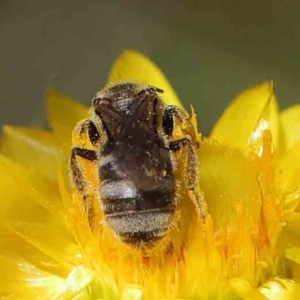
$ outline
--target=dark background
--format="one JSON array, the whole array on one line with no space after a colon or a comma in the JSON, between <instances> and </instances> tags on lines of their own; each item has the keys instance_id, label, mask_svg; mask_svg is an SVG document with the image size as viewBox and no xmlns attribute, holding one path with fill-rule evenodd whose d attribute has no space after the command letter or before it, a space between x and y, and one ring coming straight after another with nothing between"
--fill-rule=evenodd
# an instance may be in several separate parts
<instances>
[{"instance_id":1,"label":"dark background","mask_svg":"<svg viewBox=\"0 0 300 300\"><path fill-rule=\"evenodd\" d=\"M298 103L300 92L299 78L300 72L300 21L299 17L300 1L292 0L235 1L231 0L208 1L172 1L166 0L154 1L92 1L32 0L28 1L0 0L0 124L43 125L45 121L44 98L46 88L52 84L60 91L86 104L105 83L111 64L124 48L133 48L146 54L162 68L184 103L193 103L198 114L201 131L208 133L213 124L231 99L248 86L270 79L274 79L276 92L281 108Z\"/></svg>"}]
</instances>

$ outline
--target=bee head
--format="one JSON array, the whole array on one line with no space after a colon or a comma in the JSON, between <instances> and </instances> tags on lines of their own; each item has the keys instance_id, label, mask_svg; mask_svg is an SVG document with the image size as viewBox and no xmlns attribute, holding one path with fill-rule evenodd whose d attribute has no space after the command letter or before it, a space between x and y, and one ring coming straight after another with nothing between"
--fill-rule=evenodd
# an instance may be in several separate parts
<instances>
[{"instance_id":1,"label":"bee head","mask_svg":"<svg viewBox=\"0 0 300 300\"><path fill-rule=\"evenodd\" d=\"M138 105L141 100L143 100L143 96L146 92L152 94L157 97L156 93L163 93L163 90L152 86L135 83L122 83L110 86L109 86L97 93L96 98L94 98L92 102L94 107L96 108L100 105L106 105L104 106L110 105L117 111L121 113L129 113L135 109Z\"/></svg>"}]
</instances>

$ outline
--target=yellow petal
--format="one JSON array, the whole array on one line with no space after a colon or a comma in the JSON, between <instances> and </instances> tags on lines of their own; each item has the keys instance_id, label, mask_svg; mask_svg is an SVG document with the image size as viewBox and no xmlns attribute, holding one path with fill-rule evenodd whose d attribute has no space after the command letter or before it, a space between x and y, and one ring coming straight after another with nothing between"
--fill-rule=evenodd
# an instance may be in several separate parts
<instances>
[{"instance_id":1,"label":"yellow petal","mask_svg":"<svg viewBox=\"0 0 300 300\"><path fill-rule=\"evenodd\" d=\"M230 279L229 283L231 287L240 298L241 296L241 299L265 300L267 299L256 289L249 284L250 283L243 278L239 277L238 278L234 278ZM232 299L236 299L235 297Z\"/></svg>"},{"instance_id":2,"label":"yellow petal","mask_svg":"<svg viewBox=\"0 0 300 300\"><path fill-rule=\"evenodd\" d=\"M1 218L5 217L17 220L46 220L49 216L48 212L41 206L36 203L26 192L28 188L22 179L19 183L17 180L25 174L21 167L16 166L6 158L0 156L0 178L1 182L0 189L0 193L3 197L0 197L0 203L1 207L0 214Z\"/></svg>"},{"instance_id":3,"label":"yellow petal","mask_svg":"<svg viewBox=\"0 0 300 300\"><path fill-rule=\"evenodd\" d=\"M41 269L47 272L50 272L60 276L66 276L70 270L60 264L55 260L28 243L22 238L11 231L9 227L1 222L0 225L0 256L5 257L18 265L18 261L21 257L26 261L34 263L36 267ZM14 270L7 270L6 274L10 276L8 272ZM20 270L15 270L19 274Z\"/></svg>"},{"instance_id":4,"label":"yellow petal","mask_svg":"<svg viewBox=\"0 0 300 300\"><path fill-rule=\"evenodd\" d=\"M52 258L56 260L66 268L70 269L81 262L81 258L79 246L75 242L67 231L65 227L56 224L50 223L45 224L39 223L11 222L9 226L11 230L24 239L24 240Z\"/></svg>"},{"instance_id":5,"label":"yellow petal","mask_svg":"<svg viewBox=\"0 0 300 300\"><path fill-rule=\"evenodd\" d=\"M97 275L91 283L88 288L89 296L88 300L95 299L99 300L106 299L120 299L120 295L118 298L118 290L115 286L113 287L109 279L105 278L105 276L99 276L99 274L97 274Z\"/></svg>"},{"instance_id":6,"label":"yellow petal","mask_svg":"<svg viewBox=\"0 0 300 300\"><path fill-rule=\"evenodd\" d=\"M64 283L65 283L65 287L60 291L62 292L59 299L70 299L72 298L86 287L92 280L94 276L93 272L85 267L80 265L81 266L77 266L72 270L67 278Z\"/></svg>"},{"instance_id":7,"label":"yellow petal","mask_svg":"<svg viewBox=\"0 0 300 300\"><path fill-rule=\"evenodd\" d=\"M66 268L59 263L30 244L25 241L22 237L16 235L1 223L0 230L0 264L1 270L5 270L0 277L0 296L5 295L11 295L11 299L50 299L70 299L77 294L91 281L93 274L91 271L79 265L70 269L70 265ZM62 250L65 254L64 245L68 249L68 243L61 244L61 239L56 240L54 236L47 236L50 232L46 229L44 232L38 233L39 237L52 241L52 249L58 247L56 251ZM21 229L24 232L29 229L25 227Z\"/></svg>"},{"instance_id":8,"label":"yellow petal","mask_svg":"<svg viewBox=\"0 0 300 300\"><path fill-rule=\"evenodd\" d=\"M57 92L52 88L50 88L47 93L46 103L48 116L49 121L52 128L62 144L69 146L71 143L71 134L73 129L78 121L87 117L88 109L84 106Z\"/></svg>"},{"instance_id":9,"label":"yellow petal","mask_svg":"<svg viewBox=\"0 0 300 300\"><path fill-rule=\"evenodd\" d=\"M279 141L279 127L277 103L273 91L273 85L271 81L248 89L240 94L227 108L215 126L212 132L211 137L221 143L226 145L244 150L248 146L257 153L261 150L262 142L262 135L264 130L270 129L275 147L278 147Z\"/></svg>"},{"instance_id":10,"label":"yellow petal","mask_svg":"<svg viewBox=\"0 0 300 300\"><path fill-rule=\"evenodd\" d=\"M281 128L286 149L290 149L291 148L298 142L300 142L300 137L299 133L300 127L300 105L296 105L296 106L291 107L281 112L280 116L280 120Z\"/></svg>"},{"instance_id":11,"label":"yellow petal","mask_svg":"<svg viewBox=\"0 0 300 300\"><path fill-rule=\"evenodd\" d=\"M114 63L110 74L108 79L108 83L125 82L131 81L154 86L163 90L162 99L166 104L171 105L182 106L176 94L168 81L165 76L159 68L151 61L147 57L140 53L132 50L125 50L117 59Z\"/></svg>"},{"instance_id":12,"label":"yellow petal","mask_svg":"<svg viewBox=\"0 0 300 300\"><path fill-rule=\"evenodd\" d=\"M13 300L14 299L21 299L19 297L25 292L28 287L26 281L30 282L32 280L33 284L34 280L49 274L48 272L42 271L21 257L21 255L17 256L12 256L4 255L0 254L0 262L1 270L5 270L0 277L0 295L10 294L14 296Z\"/></svg>"},{"instance_id":13,"label":"yellow petal","mask_svg":"<svg viewBox=\"0 0 300 300\"><path fill-rule=\"evenodd\" d=\"M226 146L219 145L209 140L205 140L202 144L199 151L200 165L200 186L204 193L208 206L208 210L218 228L222 228L227 225L232 226L236 226L239 216L240 209L245 213L244 219L247 225L257 224L261 205L259 186L257 180L257 171L255 165L252 160L243 155L239 150L230 148Z\"/></svg>"},{"instance_id":14,"label":"yellow petal","mask_svg":"<svg viewBox=\"0 0 300 300\"><path fill-rule=\"evenodd\" d=\"M69 234L64 226L52 226L53 220L47 211L53 212L53 215L56 217L54 206L49 200L43 199L45 196L29 187L28 178L22 178L22 168L18 168L12 164L7 168L9 162L0 167L0 177L3 184L0 188L0 194L7 196L1 198L1 215L10 220L11 226L10 228L27 242L46 254L55 259L66 268L71 268L78 260L78 256L79 250L77 245L68 238ZM6 243L0 245L0 250L8 249L12 251L13 247L7 243L14 240L10 235L3 236L5 232L4 224L1 221L0 226L2 233L0 239ZM25 257L24 249L28 248L25 243L12 243L19 245L16 250ZM33 261L38 264L37 260L38 256L35 255ZM40 226L33 222L41 222ZM30 250L30 254L37 251ZM16 220L16 224L11 220ZM5 157L1 162L5 161ZM48 195L52 195L50 191ZM3 170L4 176L1 173ZM43 205L47 210L44 210ZM20 219L24 222L19 222ZM50 265L48 261L47 266Z\"/></svg>"},{"instance_id":15,"label":"yellow petal","mask_svg":"<svg viewBox=\"0 0 300 300\"><path fill-rule=\"evenodd\" d=\"M277 277L266 283L262 285L259 289L259 290L267 299L272 300L291 300L298 299L298 298L300 294L300 284L288 279L282 278Z\"/></svg>"},{"instance_id":16,"label":"yellow petal","mask_svg":"<svg viewBox=\"0 0 300 300\"><path fill-rule=\"evenodd\" d=\"M292 217L289 218L286 223L283 229L281 237L280 242L278 245L282 250L285 254L288 259L293 261L297 263L300 263L300 214L298 213L293 213Z\"/></svg>"},{"instance_id":17,"label":"yellow petal","mask_svg":"<svg viewBox=\"0 0 300 300\"><path fill-rule=\"evenodd\" d=\"M122 295L122 300L141 300L143 299L142 290L137 287L126 287L123 292Z\"/></svg>"},{"instance_id":18,"label":"yellow petal","mask_svg":"<svg viewBox=\"0 0 300 300\"><path fill-rule=\"evenodd\" d=\"M25 300L32 299L55 300L65 300L72 299L80 293L90 283L93 278L93 273L89 270L82 266L77 266L73 268L66 278L62 278L44 271L38 268L21 258L17 260L8 259L5 257L0 256L0 264L5 270L4 274L0 278L0 295L9 295L11 299Z\"/></svg>"},{"instance_id":19,"label":"yellow petal","mask_svg":"<svg viewBox=\"0 0 300 300\"><path fill-rule=\"evenodd\" d=\"M37 170L52 179L56 181L57 173L57 167L60 150L59 151L57 140L53 133L47 131L35 129L8 126L4 126L3 133L0 143L0 152L32 170Z\"/></svg>"},{"instance_id":20,"label":"yellow petal","mask_svg":"<svg viewBox=\"0 0 300 300\"><path fill-rule=\"evenodd\" d=\"M298 264L300 264L300 248L296 247L292 247L292 248L287 249L285 252L286 257L291 260L297 263Z\"/></svg>"},{"instance_id":21,"label":"yellow petal","mask_svg":"<svg viewBox=\"0 0 300 300\"><path fill-rule=\"evenodd\" d=\"M299 175L300 169L300 162L299 158L300 148L300 142L296 144L288 151L282 156L279 159L276 165L276 184L282 194L285 195L294 192L298 190L299 192L300 183L300 179Z\"/></svg>"},{"instance_id":22,"label":"yellow petal","mask_svg":"<svg viewBox=\"0 0 300 300\"><path fill-rule=\"evenodd\" d=\"M11 220L34 221L42 220L45 222L50 218L50 213L56 218L64 219L62 204L57 184L45 178L38 172L29 172L24 168L5 157L0 155L0 178L1 182L0 189L0 194L6 196L0 198L1 207L0 216Z\"/></svg>"},{"instance_id":23,"label":"yellow petal","mask_svg":"<svg viewBox=\"0 0 300 300\"><path fill-rule=\"evenodd\" d=\"M71 299L74 300L89 300L91 299L89 289L89 287L83 290L83 291L73 298ZM98 299L95 300L102 300L98 298Z\"/></svg>"}]
</instances>

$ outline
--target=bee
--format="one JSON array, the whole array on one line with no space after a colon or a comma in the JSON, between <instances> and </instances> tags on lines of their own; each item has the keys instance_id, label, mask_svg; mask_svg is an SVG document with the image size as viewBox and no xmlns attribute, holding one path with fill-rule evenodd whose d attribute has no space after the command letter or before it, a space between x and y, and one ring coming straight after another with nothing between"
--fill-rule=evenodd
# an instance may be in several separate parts
<instances>
[{"instance_id":1,"label":"bee","mask_svg":"<svg viewBox=\"0 0 300 300\"><path fill-rule=\"evenodd\" d=\"M196 150L199 146L199 136L187 113L179 107L166 105L161 99L162 90L155 87L130 82L117 84L105 88L99 92L93 100L90 114L90 118L79 122L73 132L73 144L70 161L71 178L74 188L81 196L90 226L92 230L99 225L102 217L113 233L124 243L135 248L145 247L150 248L160 242L174 226L176 212L179 204L178 196L178 189L185 189L199 218L203 218L206 214L206 207L205 202L199 190L198 173L198 162ZM184 179L179 185L177 181L179 165L184 165ZM99 213L103 216L98 218Z\"/></svg>"}]
</instances>

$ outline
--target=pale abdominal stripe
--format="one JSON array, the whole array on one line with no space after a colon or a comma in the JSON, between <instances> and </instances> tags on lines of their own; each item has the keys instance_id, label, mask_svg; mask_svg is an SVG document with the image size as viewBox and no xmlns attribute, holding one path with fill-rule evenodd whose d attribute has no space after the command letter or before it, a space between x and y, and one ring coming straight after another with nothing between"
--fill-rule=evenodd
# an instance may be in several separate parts
<instances>
[{"instance_id":1,"label":"pale abdominal stripe","mask_svg":"<svg viewBox=\"0 0 300 300\"><path fill-rule=\"evenodd\" d=\"M150 247L154 242L163 238L168 230L173 219L175 210L176 209L173 194L168 190L158 188L146 191L136 189L132 182L122 179L118 180L102 182L100 190L102 205L106 221L115 233L126 243L137 245L145 244Z\"/></svg>"}]
</instances>

